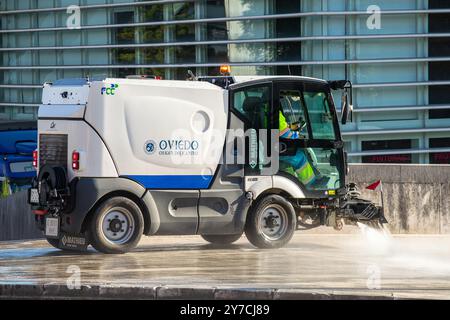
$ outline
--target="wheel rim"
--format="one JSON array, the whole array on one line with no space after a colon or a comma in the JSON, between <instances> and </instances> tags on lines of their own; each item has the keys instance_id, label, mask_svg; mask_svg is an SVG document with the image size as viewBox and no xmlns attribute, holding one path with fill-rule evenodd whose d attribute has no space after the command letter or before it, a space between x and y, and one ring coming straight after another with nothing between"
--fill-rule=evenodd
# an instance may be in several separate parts
<instances>
[{"instance_id":1,"label":"wheel rim","mask_svg":"<svg viewBox=\"0 0 450 320\"><path fill-rule=\"evenodd\" d=\"M135 221L131 213L127 210L123 208L112 208L106 212L102 219L102 229L103 235L106 239L108 241L114 244L123 244L128 242L132 236L134 231L135 225Z\"/></svg>"},{"instance_id":2,"label":"wheel rim","mask_svg":"<svg viewBox=\"0 0 450 320\"><path fill-rule=\"evenodd\" d=\"M279 205L275 204L271 204L265 208L260 216L258 226L259 231L267 240L274 241L281 239L285 234L288 228L288 217L287 213L285 209Z\"/></svg>"}]
</instances>

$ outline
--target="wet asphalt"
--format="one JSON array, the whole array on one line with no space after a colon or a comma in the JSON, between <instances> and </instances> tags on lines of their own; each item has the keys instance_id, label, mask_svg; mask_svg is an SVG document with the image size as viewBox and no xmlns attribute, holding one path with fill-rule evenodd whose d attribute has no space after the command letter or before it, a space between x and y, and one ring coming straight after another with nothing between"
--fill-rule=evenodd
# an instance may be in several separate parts
<instances>
[{"instance_id":1,"label":"wet asphalt","mask_svg":"<svg viewBox=\"0 0 450 320\"><path fill-rule=\"evenodd\" d=\"M144 237L138 247L130 253L123 255L104 255L91 248L85 253L62 252L49 246L46 241L0 242L0 285L34 285L65 284L74 270L80 270L81 285L111 285L122 287L144 286L149 287L164 286L202 288L238 288L296 290L312 292L355 294L362 294L366 296L387 296L399 298L417 298L450 299L450 235L384 235L368 230L362 232L356 230L348 234L297 232L287 247L275 250L263 250L254 248L244 237L233 245L220 247L209 244L197 236L160 237Z\"/></svg>"}]
</instances>

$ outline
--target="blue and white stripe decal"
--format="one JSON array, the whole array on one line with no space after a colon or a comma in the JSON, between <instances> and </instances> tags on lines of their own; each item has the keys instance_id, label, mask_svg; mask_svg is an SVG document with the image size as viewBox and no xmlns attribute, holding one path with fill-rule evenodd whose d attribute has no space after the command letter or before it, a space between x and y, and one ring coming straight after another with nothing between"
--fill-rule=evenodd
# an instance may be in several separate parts
<instances>
[{"instance_id":1,"label":"blue and white stripe decal","mask_svg":"<svg viewBox=\"0 0 450 320\"><path fill-rule=\"evenodd\" d=\"M193 175L130 175L125 177L137 182L143 186L147 189L208 189L213 179L213 176Z\"/></svg>"}]
</instances>

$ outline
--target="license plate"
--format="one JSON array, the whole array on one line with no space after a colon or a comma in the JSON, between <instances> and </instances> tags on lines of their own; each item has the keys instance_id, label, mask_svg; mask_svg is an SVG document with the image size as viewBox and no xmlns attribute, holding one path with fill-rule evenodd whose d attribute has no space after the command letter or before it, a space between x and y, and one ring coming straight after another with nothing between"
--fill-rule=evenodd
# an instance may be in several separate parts
<instances>
[{"instance_id":1,"label":"license plate","mask_svg":"<svg viewBox=\"0 0 450 320\"><path fill-rule=\"evenodd\" d=\"M39 204L39 194L38 189L32 188L34 189L30 189L30 203L33 204Z\"/></svg>"},{"instance_id":2,"label":"license plate","mask_svg":"<svg viewBox=\"0 0 450 320\"><path fill-rule=\"evenodd\" d=\"M59 218L46 218L45 231L45 236L51 238L59 238Z\"/></svg>"}]
</instances>

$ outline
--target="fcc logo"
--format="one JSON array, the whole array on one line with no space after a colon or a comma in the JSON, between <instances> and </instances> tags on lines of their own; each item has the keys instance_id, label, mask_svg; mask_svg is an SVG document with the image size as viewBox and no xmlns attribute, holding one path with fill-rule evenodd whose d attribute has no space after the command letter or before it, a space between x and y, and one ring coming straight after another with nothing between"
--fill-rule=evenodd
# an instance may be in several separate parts
<instances>
[{"instance_id":1,"label":"fcc logo","mask_svg":"<svg viewBox=\"0 0 450 320\"><path fill-rule=\"evenodd\" d=\"M106 92L106 95L113 96L115 95L115 91L119 88L119 85L117 84L111 84L110 87L102 87L101 91L101 95L104 95Z\"/></svg>"},{"instance_id":2,"label":"fcc logo","mask_svg":"<svg viewBox=\"0 0 450 320\"><path fill-rule=\"evenodd\" d=\"M150 140L146 142L144 146L144 150L146 154L151 155L155 153L156 149L156 145L155 141L151 140Z\"/></svg>"}]
</instances>

